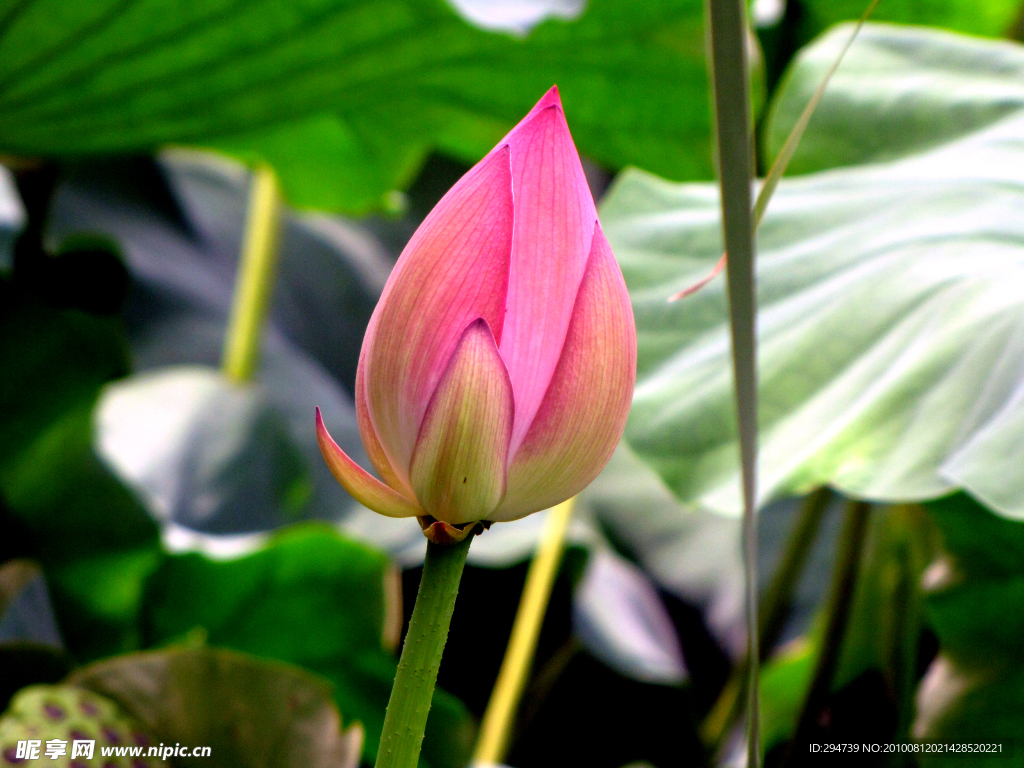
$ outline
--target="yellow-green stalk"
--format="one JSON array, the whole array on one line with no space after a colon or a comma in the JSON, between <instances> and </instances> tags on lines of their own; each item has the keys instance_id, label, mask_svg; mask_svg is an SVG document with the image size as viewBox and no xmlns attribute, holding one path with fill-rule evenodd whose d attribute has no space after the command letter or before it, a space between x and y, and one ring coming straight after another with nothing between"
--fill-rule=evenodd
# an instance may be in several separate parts
<instances>
[{"instance_id":1,"label":"yellow-green stalk","mask_svg":"<svg viewBox=\"0 0 1024 768\"><path fill-rule=\"evenodd\" d=\"M504 659L483 719L473 762L484 765L500 763L504 760L519 703L532 662L541 628L564 548L566 534L575 498L571 498L549 511L537 550L529 570Z\"/></svg>"},{"instance_id":2,"label":"yellow-green stalk","mask_svg":"<svg viewBox=\"0 0 1024 768\"><path fill-rule=\"evenodd\" d=\"M252 379L258 364L261 336L273 286L276 268L281 215L281 201L275 174L268 165L255 168L250 188L247 218L222 360L222 370L225 376L234 383L242 383Z\"/></svg>"}]
</instances>

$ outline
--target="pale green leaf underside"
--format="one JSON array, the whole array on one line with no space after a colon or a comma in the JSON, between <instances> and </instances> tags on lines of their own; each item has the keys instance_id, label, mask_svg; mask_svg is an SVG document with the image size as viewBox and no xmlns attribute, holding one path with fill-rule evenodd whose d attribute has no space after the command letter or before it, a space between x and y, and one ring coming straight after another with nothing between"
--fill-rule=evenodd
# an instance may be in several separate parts
<instances>
[{"instance_id":1,"label":"pale green leaf underside","mask_svg":"<svg viewBox=\"0 0 1024 768\"><path fill-rule=\"evenodd\" d=\"M789 166L789 173L805 173L832 167L885 160L934 147L990 124L1024 106L1024 50L1014 42L985 40L933 29L871 23L865 25L833 77ZM764 142L769 161L775 158L801 111L848 39L853 24L837 26L798 54L766 116Z\"/></svg>"},{"instance_id":2,"label":"pale green leaf underside","mask_svg":"<svg viewBox=\"0 0 1024 768\"><path fill-rule=\"evenodd\" d=\"M276 167L292 203L360 212L374 205L386 190L406 184L431 146L476 161L556 82L561 88L566 111L580 151L612 167L634 163L675 179L710 177L710 135L700 0L631 4L594 0L578 21L546 21L525 38L487 32L466 24L443 0L96 0L70 4L61 0L0 0L0 153L53 156L144 151L169 143L215 146L247 159L264 158Z\"/></svg>"},{"instance_id":3,"label":"pale green leaf underside","mask_svg":"<svg viewBox=\"0 0 1024 768\"><path fill-rule=\"evenodd\" d=\"M1024 114L1023 110L930 151L892 162L831 171L782 181L759 232L758 256L761 444L759 484L762 498L802 492L826 482L854 496L893 501L933 498L961 486L1003 514L1024 518L1024 439L1024 216ZM631 289L639 334L639 377L626 440L684 498L733 515L740 509L735 420L733 416L724 284L720 280L684 301L668 305L666 298L708 271L722 253L716 191L710 184L674 185L637 171L624 174L604 202L601 219ZM874 26L864 36L902 36L906 47L929 47L933 68L981 43L934 32ZM1024 66L1024 50L991 42L990 57L1007 67ZM978 71L976 90L990 85ZM795 76L815 83L817 71ZM898 103L890 105L890 119L898 118ZM906 59L892 58L893 66L904 67Z\"/></svg>"}]
</instances>

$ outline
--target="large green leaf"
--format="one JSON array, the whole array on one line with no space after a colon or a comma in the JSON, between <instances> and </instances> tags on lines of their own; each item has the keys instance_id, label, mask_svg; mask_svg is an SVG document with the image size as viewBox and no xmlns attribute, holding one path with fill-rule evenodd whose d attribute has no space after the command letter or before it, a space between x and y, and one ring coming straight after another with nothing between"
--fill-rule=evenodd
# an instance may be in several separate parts
<instances>
[{"instance_id":1,"label":"large green leaf","mask_svg":"<svg viewBox=\"0 0 1024 768\"><path fill-rule=\"evenodd\" d=\"M783 180L760 231L758 255L762 498L798 493L828 482L852 496L894 501L934 498L961 486L1003 514L1024 517L1024 444L1019 438L1024 412L1024 296L1018 288L1024 275L1024 114L1019 112L928 152L893 161ZM722 254L715 191L711 185L674 185L636 171L624 174L604 201L601 218L630 286L639 332L638 383L626 437L635 451L658 470L678 495L728 514L739 511L736 430L732 413L724 290L721 281L676 304L665 299L707 273ZM919 32L916 44L931 46L933 59L957 53L947 34ZM991 42L992 55L1003 49L1016 58L1018 49Z\"/></svg>"},{"instance_id":2,"label":"large green leaf","mask_svg":"<svg viewBox=\"0 0 1024 768\"><path fill-rule=\"evenodd\" d=\"M397 579L383 554L342 537L326 526L310 523L278 532L267 546L248 556L232 560L213 560L195 553L170 556L151 578L147 588L144 627L149 644L185 636L199 626L210 643L298 663L306 663L370 648L381 648L386 634L394 644L399 607L386 587Z\"/></svg>"},{"instance_id":3,"label":"large green leaf","mask_svg":"<svg viewBox=\"0 0 1024 768\"><path fill-rule=\"evenodd\" d=\"M1024 706L1024 648L1020 641L1024 628L1024 525L996 517L962 494L929 504L930 511L942 535L945 553L926 573L926 609L940 641L941 652L927 672L918 692L918 716L913 728L918 738L961 743L1002 742L1005 751L999 765L1024 766L1024 755L1020 747L1021 724L1019 714ZM924 765L963 765L962 759L951 755L928 755Z\"/></svg>"},{"instance_id":4,"label":"large green leaf","mask_svg":"<svg viewBox=\"0 0 1024 768\"><path fill-rule=\"evenodd\" d=\"M882 24L866 24L839 66L809 124L789 167L791 173L804 173L837 166L885 160L933 147L989 124L1021 108L1024 101L1024 48L1015 43L990 41L935 30ZM769 162L775 158L802 110L850 36L851 24L835 28L798 53L773 100L765 121L764 142Z\"/></svg>"},{"instance_id":5,"label":"large green leaf","mask_svg":"<svg viewBox=\"0 0 1024 768\"><path fill-rule=\"evenodd\" d=\"M243 158L264 158L278 167L287 194L299 205L361 211L375 205L385 191L408 182L429 148L437 147L475 161L553 84L560 85L570 124L581 152L615 168L632 162L677 179L710 175L710 135L702 29L702 3L697 0L664 0L637 5L595 0L578 21L548 20L525 38L479 30L464 22L443 0L282 0L190 2L98 0L69 7L58 0L5 1L0 8L0 151L13 154L59 156L148 150L170 142L218 146Z\"/></svg>"},{"instance_id":6,"label":"large green leaf","mask_svg":"<svg viewBox=\"0 0 1024 768\"><path fill-rule=\"evenodd\" d=\"M885 0L871 16L876 20L946 28L960 32L1001 38L1010 31L1019 14L1020 4L1017 0L927 0ZM835 23L859 18L867 4L866 0L798 0L800 12L797 18L794 34L798 41L807 41Z\"/></svg>"},{"instance_id":7,"label":"large green leaf","mask_svg":"<svg viewBox=\"0 0 1024 768\"><path fill-rule=\"evenodd\" d=\"M325 525L306 524L277 533L264 548L242 558L218 561L195 553L169 557L150 579L144 602L144 634L148 645L200 638L210 643L298 664L322 674L335 684L334 696L345 721L358 720L366 727L365 756L374 759L396 664L393 652L400 628L401 614L398 576L382 553L342 537ZM424 755L431 768L455 768L472 747L473 725L462 704L440 691L435 698Z\"/></svg>"}]
</instances>

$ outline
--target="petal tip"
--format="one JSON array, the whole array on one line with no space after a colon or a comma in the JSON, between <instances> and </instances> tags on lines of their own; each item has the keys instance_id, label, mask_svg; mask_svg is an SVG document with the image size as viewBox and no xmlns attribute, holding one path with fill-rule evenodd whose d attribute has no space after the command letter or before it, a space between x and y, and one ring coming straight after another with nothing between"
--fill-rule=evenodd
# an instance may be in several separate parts
<instances>
[{"instance_id":1,"label":"petal tip","mask_svg":"<svg viewBox=\"0 0 1024 768\"><path fill-rule=\"evenodd\" d=\"M551 87L539 101L537 105L538 108L542 108L548 106L556 106L561 107L560 93L557 84L553 84Z\"/></svg>"},{"instance_id":2,"label":"petal tip","mask_svg":"<svg viewBox=\"0 0 1024 768\"><path fill-rule=\"evenodd\" d=\"M526 127L534 123L543 115L560 115L564 124L565 122L564 111L557 86L553 86L530 110L527 114L506 136L502 142L503 147L508 144L509 140L523 132ZM564 128L568 130L567 123Z\"/></svg>"},{"instance_id":3,"label":"petal tip","mask_svg":"<svg viewBox=\"0 0 1024 768\"><path fill-rule=\"evenodd\" d=\"M419 505L368 473L347 455L330 435L324 423L320 409L316 408L317 441L322 455L329 469L339 483L354 499L368 508L380 514L391 517L410 517L423 515L424 511Z\"/></svg>"}]
</instances>

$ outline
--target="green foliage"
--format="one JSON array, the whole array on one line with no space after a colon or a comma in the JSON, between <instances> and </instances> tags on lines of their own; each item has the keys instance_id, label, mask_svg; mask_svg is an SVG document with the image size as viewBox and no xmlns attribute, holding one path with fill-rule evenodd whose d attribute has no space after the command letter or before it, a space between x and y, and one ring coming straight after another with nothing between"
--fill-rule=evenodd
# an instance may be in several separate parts
<instances>
[{"instance_id":1,"label":"green foliage","mask_svg":"<svg viewBox=\"0 0 1024 768\"><path fill-rule=\"evenodd\" d=\"M717 610L727 611L722 604L731 605L741 599L740 554L735 545L739 530L738 521L680 503L652 469L635 455L626 444L620 444L606 468L592 484L580 494L578 503L584 514L592 515L616 546L627 552L662 584L693 601L722 601ZM637 627L631 631L638 635L641 630Z\"/></svg>"},{"instance_id":2,"label":"green foliage","mask_svg":"<svg viewBox=\"0 0 1024 768\"><path fill-rule=\"evenodd\" d=\"M1024 232L1021 224L1024 112L929 151L887 163L838 170L782 181L759 232L760 482L762 498L801 493L826 482L855 497L896 501L933 498L963 486L1002 514L1024 516L1024 477L1016 469L1024 460L1019 434L1024 402L1015 397L1024 360L1024 317L1018 285ZM665 299L708 273L722 253L715 189L709 185L673 185L636 171L622 174L602 205L602 223L622 266L634 302L639 342L638 385L625 437L639 456L652 465L682 499L734 514L739 511L736 430L732 409L724 287L720 281L673 305ZM938 61L950 47L948 34L918 31L918 41ZM864 34L886 35L886 28L865 28ZM987 43L995 54L1006 44ZM817 115L830 109L826 96Z\"/></svg>"},{"instance_id":3,"label":"green foliage","mask_svg":"<svg viewBox=\"0 0 1024 768\"><path fill-rule=\"evenodd\" d=\"M397 665L390 646L398 639L395 622L400 620L400 598L395 591L397 579L386 558L375 550L345 539L326 526L309 524L282 531L255 553L235 560L214 560L198 554L169 556L151 578L144 601L144 631L147 644L201 641L302 665L323 675L335 684L334 695L345 722L359 720L366 729L365 757L371 760L375 757L388 696ZM435 698L423 760L432 768L455 768L471 749L473 730L468 714L457 700L440 692Z\"/></svg>"},{"instance_id":4,"label":"green foliage","mask_svg":"<svg viewBox=\"0 0 1024 768\"><path fill-rule=\"evenodd\" d=\"M210 756L175 757L174 765L225 768L291 768L302 765L311 768L356 768L362 732L357 726L343 732L327 681L290 665L263 660L221 649L179 649L118 656L77 670L68 682L92 690L112 699L161 743L210 747Z\"/></svg>"},{"instance_id":5,"label":"green foliage","mask_svg":"<svg viewBox=\"0 0 1024 768\"><path fill-rule=\"evenodd\" d=\"M1017 19L1020 8L1019 0L974 0L968 3L961 0L884 0L873 15L874 20L938 27L969 34L1000 37L1008 33ZM866 0L797 0L801 11L795 32L798 41L806 42L834 24L859 18L866 5Z\"/></svg>"},{"instance_id":6,"label":"green foliage","mask_svg":"<svg viewBox=\"0 0 1024 768\"><path fill-rule=\"evenodd\" d=\"M1021 375L1024 365L1020 211L1024 205L1024 48L936 30L878 24L866 27L833 80L792 162L794 172L814 175L782 183L759 237L762 496L799 493L826 482L857 496L883 500L929 499L961 487L1004 516L1024 517ZM365 213L411 182L432 149L474 162L556 81L580 151L614 170L631 163L668 178L710 178L712 153L700 1L666 0L639 4L594 0L579 21L548 21L524 38L481 31L463 22L442 0L334 0L234 2L0 0L0 152L59 158L151 150L171 143L207 147L277 167L292 203ZM162 728L172 723L234 765L318 765L316 757L262 753L337 715L366 727L363 758L373 760L395 669L395 575L384 556L315 525L287 530L247 557L229 560L162 552L154 519L93 452L94 406L100 388L129 370L119 324L47 305L0 280L0 470L5 554L32 555L43 564L65 641L78 661L165 643L192 647L111 660L77 675L134 706ZM603 205L602 220L629 281L640 333L640 378L626 445L583 501L611 537L668 586L690 596L693 583L712 584L699 598L723 603L737 596L736 522L692 510L740 511L726 291L721 280L675 306L664 299L706 274L723 252L717 194L712 184L673 185L639 171L627 171ZM915 735L955 741L1016 738L1024 702L1023 529L962 494L929 505L946 550L927 575L927 613L942 649L921 688ZM833 690L879 669L904 717L908 717L921 608L914 588L930 553L932 530L910 507L875 512ZM768 748L791 735L813 670L821 633L816 629L770 662L763 676L764 737ZM874 19L929 24L986 36L1004 33L1018 12L1018 1L883 0ZM833 30L797 55L764 122L765 157L772 158L851 29ZM436 692L421 762L425 768L461 768L468 758L475 725L457 699ZM859 16L867 0L801 0L794 39L808 39L834 22ZM243 702L245 723L277 723L245 738L207 730L230 701ZM63 669L66 658L5 646L3 661ZM331 682L269 662L201 647L205 642L304 666ZM279 708L291 691L303 698L300 717Z\"/></svg>"},{"instance_id":7,"label":"green foliage","mask_svg":"<svg viewBox=\"0 0 1024 768\"><path fill-rule=\"evenodd\" d=\"M213 560L196 553L168 556L147 584L145 624L148 642L157 643L183 637L199 626L209 643L300 663L382 647L386 610L397 611L385 589L391 568L384 554L343 538L327 526L306 523L277 533L266 546L247 556L231 560Z\"/></svg>"},{"instance_id":8,"label":"green foliage","mask_svg":"<svg viewBox=\"0 0 1024 768\"><path fill-rule=\"evenodd\" d=\"M813 676L815 660L820 649L820 641L816 635L809 638L801 638L785 646L774 658L767 660L762 669L761 682L761 703L763 732L763 747L766 753L776 746L790 739L799 719L802 707Z\"/></svg>"},{"instance_id":9,"label":"green foliage","mask_svg":"<svg viewBox=\"0 0 1024 768\"><path fill-rule=\"evenodd\" d=\"M141 642L139 627L141 600L145 579L163 557L157 541L149 544L105 553L82 552L82 556L62 563L52 563L46 568L47 581L64 640L77 660L86 661L138 649Z\"/></svg>"},{"instance_id":10,"label":"green foliage","mask_svg":"<svg viewBox=\"0 0 1024 768\"><path fill-rule=\"evenodd\" d=\"M132 495L103 465L92 448L91 409L103 383L127 371L126 349L118 322L73 311L53 309L22 290L16 282L0 281L0 356L0 410L5 417L0 429L0 489L10 517L4 524L18 533L8 538L9 554L32 555L43 563L64 639L76 657L86 659L137 647L138 598L143 579L157 557L157 527Z\"/></svg>"},{"instance_id":11,"label":"green foliage","mask_svg":"<svg viewBox=\"0 0 1024 768\"><path fill-rule=\"evenodd\" d=\"M432 146L475 161L554 83L560 85L569 121L580 151L614 168L635 163L672 178L709 177L711 143L702 32L702 3L697 0L664 0L636 5L594 0L579 20L545 22L524 39L479 30L462 21L443 0L261 0L255 3L147 0L126 5L118 0L85 3L71 11L58 0L37 0L29 4L6 3L0 15L0 151L11 154L54 156L146 151L168 143L214 146L246 159L265 159L277 168L287 195L298 205L358 212L374 208L389 189L407 184Z\"/></svg>"},{"instance_id":12,"label":"green foliage","mask_svg":"<svg viewBox=\"0 0 1024 768\"><path fill-rule=\"evenodd\" d=\"M935 531L923 509L915 505L894 505L873 510L855 590L848 629L843 640L843 648L833 687L837 689L852 682L866 670L879 670L893 698L894 707L904 718L910 716L916 682L920 639L925 620L919 586L922 574L933 558L936 547ZM909 721L898 723L897 739L908 738Z\"/></svg>"},{"instance_id":13,"label":"green foliage","mask_svg":"<svg viewBox=\"0 0 1024 768\"><path fill-rule=\"evenodd\" d=\"M926 610L940 641L941 653L926 675L920 688L918 718L913 727L918 737L955 742L1019 742L1013 755L1000 761L1000 765L1024 766L1024 756L1020 749L1020 712L1024 706L1024 646L1019 642L1024 631L1024 614L1019 610L1024 601L1024 524L996 517L963 493L927 505L942 535L944 554L926 574ZM922 762L926 765L959 765L955 758L935 755Z\"/></svg>"},{"instance_id":14,"label":"green foliage","mask_svg":"<svg viewBox=\"0 0 1024 768\"><path fill-rule=\"evenodd\" d=\"M92 408L103 382L126 371L125 347L118 324L73 311L53 309L18 291L15 283L4 281L0 341L0 360L6 373L0 392L5 418L0 437L0 484L12 526L23 535L8 541L12 554L30 554L42 561L63 637L76 659L88 660L185 637L200 626L210 642L301 664L330 678L345 720L360 719L368 728L367 755L373 757L395 669L395 659L389 646L396 641L400 616L395 575L385 556L316 525L280 534L267 548L239 561L212 561L198 555L166 556L160 549L157 527L132 494L114 478L92 450ZM424 747L424 765L433 768L455 768L471 747L474 727L461 702L438 691Z\"/></svg>"},{"instance_id":15,"label":"green foliage","mask_svg":"<svg viewBox=\"0 0 1024 768\"><path fill-rule=\"evenodd\" d=\"M1024 70L1024 48L1015 43L983 40L936 30L869 23L864 26L830 83L790 164L791 173L806 173L833 167L886 160L934 147L992 123L1020 109L1024 100L1020 85ZM775 94L765 119L763 142L769 161L774 159L809 98L849 37L851 24L834 29L798 53ZM880 14L887 4L883 2L878 5Z\"/></svg>"},{"instance_id":16,"label":"green foliage","mask_svg":"<svg viewBox=\"0 0 1024 768\"><path fill-rule=\"evenodd\" d=\"M91 405L100 386L108 380L127 372L126 351L115 323L77 312L55 310L28 294L10 280L0 278L0 364L5 374L0 381L0 411L5 415L0 427L0 466L3 470L5 492L10 498L15 464L30 452L47 450L34 444L47 427L59 421L69 412Z\"/></svg>"},{"instance_id":17,"label":"green foliage","mask_svg":"<svg viewBox=\"0 0 1024 768\"><path fill-rule=\"evenodd\" d=\"M891 704L900 718L894 738L901 741L908 740L918 666L918 649L924 621L918 584L935 548L935 533L923 509L916 506L892 506L873 509L856 579L846 632L840 640L841 650L829 690L837 692L868 671L879 671L892 698ZM765 665L763 679L764 746L767 751L791 738L799 719L823 642L826 606L816 617L811 630L804 636L790 643Z\"/></svg>"},{"instance_id":18,"label":"green foliage","mask_svg":"<svg viewBox=\"0 0 1024 768\"><path fill-rule=\"evenodd\" d=\"M52 562L74 559L88 553L112 552L154 541L155 526L132 495L109 472L92 451L91 402L69 410L43 427L24 451L6 469L3 486L7 502L32 529L37 543L35 550L39 557Z\"/></svg>"},{"instance_id":19,"label":"green foliage","mask_svg":"<svg viewBox=\"0 0 1024 768\"><path fill-rule=\"evenodd\" d=\"M934 30L869 25L854 45L812 120L792 167L807 172L843 165L859 165L782 182L759 236L761 476L765 496L796 493L827 482L855 496L884 500L929 499L961 486L1003 515L1021 517L1020 373L1024 355L1019 273L1023 232L1019 227L1024 120L1017 81L1024 55L1015 43L981 41ZM640 376L627 438L638 455L656 469L682 499L734 514L739 508L736 427L732 416L724 287L719 282L675 306L664 299L708 273L722 252L714 191L709 185L671 185L634 171L621 177L603 205L602 218L634 298L640 342ZM1016 528L975 503L958 509L950 579L930 595L928 615L941 639L942 654L920 688L916 736L956 740L1004 739L1020 734L1009 713L1020 710L1020 624L1005 615L1024 600L1017 572ZM920 615L913 587L928 557L929 529L907 511L887 512L900 525L872 531L833 689L871 668L882 672L908 732ZM811 673L818 633L768 666L764 679L765 733L768 746L791 733ZM851 30L838 29L801 54L776 97L765 128L769 155L777 149Z\"/></svg>"}]
</instances>

